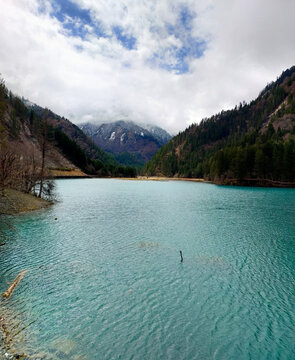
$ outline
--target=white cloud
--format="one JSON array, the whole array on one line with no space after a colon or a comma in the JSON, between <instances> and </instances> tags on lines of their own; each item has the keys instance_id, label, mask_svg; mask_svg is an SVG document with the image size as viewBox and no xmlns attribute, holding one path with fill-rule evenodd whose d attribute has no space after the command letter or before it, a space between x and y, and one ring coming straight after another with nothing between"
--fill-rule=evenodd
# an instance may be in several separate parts
<instances>
[{"instance_id":1,"label":"white cloud","mask_svg":"<svg viewBox=\"0 0 295 360\"><path fill-rule=\"evenodd\" d=\"M119 1L75 0L76 4L90 11L93 20L109 37L98 37L93 24L83 25L87 36L83 39L71 36L58 20L49 15L52 9L52 2L42 0L42 4L36 0L12 0L1 2L0 25L0 72L11 90L76 122L92 119L111 121L123 118L155 123L173 132L183 129L188 125L225 108L229 108L243 100L249 101L255 97L269 81L274 80L284 69L293 65L295 57L293 42L295 31L293 16L295 12L294 0L269 1L227 0L210 1L200 0L160 0L127 0ZM203 56L199 58L188 58L190 72L182 74L166 70L158 66L160 62L173 66L180 60L174 55L183 45L187 35L207 41L207 47ZM167 24L179 27L179 12L180 8L187 8L194 17L189 35L185 33L184 28L180 29L181 35L168 31ZM114 35L112 26L120 26L125 36L136 37L136 46L133 50L126 49ZM157 53L161 58L158 63L149 61ZM66 20L69 24L72 20L66 16ZM43 10L40 14L40 3Z\"/></svg>"}]
</instances>

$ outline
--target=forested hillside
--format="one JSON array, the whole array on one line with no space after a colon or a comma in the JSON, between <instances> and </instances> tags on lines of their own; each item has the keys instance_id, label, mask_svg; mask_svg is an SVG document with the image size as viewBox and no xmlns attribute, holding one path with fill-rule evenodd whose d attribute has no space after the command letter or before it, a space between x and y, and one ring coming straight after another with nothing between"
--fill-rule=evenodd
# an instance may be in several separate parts
<instances>
[{"instance_id":1,"label":"forested hillside","mask_svg":"<svg viewBox=\"0 0 295 360\"><path fill-rule=\"evenodd\" d=\"M2 188L13 185L13 187L29 193L38 178L53 175L58 171L61 173L66 171L72 173L76 176L83 173L100 176L135 176L135 169L121 166L110 156L103 151L76 126L66 119L55 114L51 111L29 103L11 93L6 87L2 79L0 85L0 179Z\"/></svg>"},{"instance_id":2,"label":"forested hillside","mask_svg":"<svg viewBox=\"0 0 295 360\"><path fill-rule=\"evenodd\" d=\"M90 159L94 159L99 160L105 163L111 163L115 164L113 157L109 155L105 152L98 146L77 126L71 122L69 120L54 113L50 109L45 109L35 104L32 104L26 101L23 101L31 111L41 119L45 121L56 129L61 131L65 134L79 146L85 153Z\"/></svg>"},{"instance_id":3,"label":"forested hillside","mask_svg":"<svg viewBox=\"0 0 295 360\"><path fill-rule=\"evenodd\" d=\"M144 170L145 174L166 176L204 178L221 183L260 184L279 184L288 186L295 181L295 66L283 72L276 81L266 86L257 99L249 103L242 103L231 110L223 112L202 121L199 125L194 124L176 136L161 149L146 166Z\"/></svg>"}]
</instances>

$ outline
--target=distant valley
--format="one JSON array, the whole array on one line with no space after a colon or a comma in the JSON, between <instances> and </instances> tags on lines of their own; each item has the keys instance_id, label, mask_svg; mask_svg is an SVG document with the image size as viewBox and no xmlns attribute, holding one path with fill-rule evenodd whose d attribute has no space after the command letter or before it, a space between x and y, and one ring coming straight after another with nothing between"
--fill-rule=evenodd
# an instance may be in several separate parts
<instances>
[{"instance_id":1,"label":"distant valley","mask_svg":"<svg viewBox=\"0 0 295 360\"><path fill-rule=\"evenodd\" d=\"M278 79L265 87L256 99L247 104L243 102L231 110L223 111L207 119L203 119L200 124L193 124L184 131L173 137L160 127L137 124L131 121L119 121L101 124L85 123L78 126L47 109L31 103L12 94L5 86L3 80L0 85L0 143L3 157L8 147L18 158L27 173L42 168L42 149L46 142L46 158L45 167L54 175L61 171L69 170L73 172L104 177L112 176L132 177L139 173L150 176L161 176L183 178L203 178L217 183L228 184L276 186L295 186L295 66L282 73Z\"/></svg>"}]
</instances>

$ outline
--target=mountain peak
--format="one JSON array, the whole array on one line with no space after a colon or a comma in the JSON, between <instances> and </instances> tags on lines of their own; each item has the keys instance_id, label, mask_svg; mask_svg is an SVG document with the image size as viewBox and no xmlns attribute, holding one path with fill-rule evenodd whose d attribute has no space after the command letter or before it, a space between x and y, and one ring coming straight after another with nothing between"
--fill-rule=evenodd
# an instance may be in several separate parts
<instances>
[{"instance_id":1,"label":"mountain peak","mask_svg":"<svg viewBox=\"0 0 295 360\"><path fill-rule=\"evenodd\" d=\"M151 159L154 154L168 141L171 139L171 136L164 130L159 127L149 125L145 126L137 124L134 121L119 120L111 123L96 124L90 123L81 124L80 127L92 140L104 150L116 155L114 156L124 153L128 153L136 157L137 161L141 162L142 164Z\"/></svg>"}]
</instances>

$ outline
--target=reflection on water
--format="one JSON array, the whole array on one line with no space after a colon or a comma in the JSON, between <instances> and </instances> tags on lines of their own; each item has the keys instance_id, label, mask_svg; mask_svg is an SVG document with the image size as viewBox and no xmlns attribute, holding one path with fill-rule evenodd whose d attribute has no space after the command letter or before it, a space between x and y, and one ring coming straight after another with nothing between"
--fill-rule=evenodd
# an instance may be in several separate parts
<instances>
[{"instance_id":1,"label":"reflection on water","mask_svg":"<svg viewBox=\"0 0 295 360\"><path fill-rule=\"evenodd\" d=\"M0 242L7 243L0 248L0 293L4 292L19 272L27 268L27 273L9 300L0 302L0 316L4 324L6 345L16 352L29 354L32 358L49 359L268 359L295 359L294 331L295 303L294 284L295 280L295 191L291 189L260 189L221 187L206 184L179 182L144 182L92 179L58 181L58 189L62 202L43 212L7 218L0 222ZM179 249L183 251L184 263L180 262Z\"/></svg>"}]
</instances>

